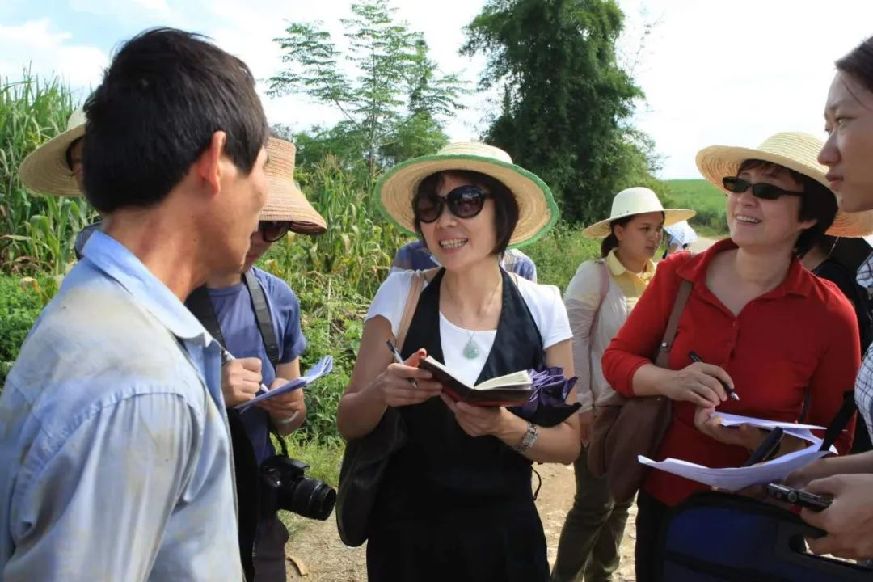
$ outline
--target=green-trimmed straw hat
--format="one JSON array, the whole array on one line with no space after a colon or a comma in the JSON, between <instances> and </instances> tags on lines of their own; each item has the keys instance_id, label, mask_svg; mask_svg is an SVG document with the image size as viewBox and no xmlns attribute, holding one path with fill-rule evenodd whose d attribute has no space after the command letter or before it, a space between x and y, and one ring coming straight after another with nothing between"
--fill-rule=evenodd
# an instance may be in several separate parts
<instances>
[{"instance_id":1,"label":"green-trimmed straw hat","mask_svg":"<svg viewBox=\"0 0 873 582\"><path fill-rule=\"evenodd\" d=\"M382 211L401 227L410 232L414 232L414 221L412 201L421 181L434 173L448 171L475 171L489 176L503 183L514 195L519 208L519 219L508 244L515 247L531 243L545 234L557 221L559 212L550 189L538 176L512 163L510 156L499 148L478 142L458 142L447 145L435 154L418 157L396 165L380 178L374 190Z\"/></svg>"}]
</instances>

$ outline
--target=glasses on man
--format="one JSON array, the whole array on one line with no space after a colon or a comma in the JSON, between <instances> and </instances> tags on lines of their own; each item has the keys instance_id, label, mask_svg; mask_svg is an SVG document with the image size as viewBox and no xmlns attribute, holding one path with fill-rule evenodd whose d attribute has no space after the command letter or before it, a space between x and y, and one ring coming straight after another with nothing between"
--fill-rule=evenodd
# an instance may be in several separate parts
<instances>
[{"instance_id":1,"label":"glasses on man","mask_svg":"<svg viewBox=\"0 0 873 582\"><path fill-rule=\"evenodd\" d=\"M259 221L259 230L264 241L271 243L278 241L288 233L291 227L291 221Z\"/></svg>"},{"instance_id":2,"label":"glasses on man","mask_svg":"<svg viewBox=\"0 0 873 582\"><path fill-rule=\"evenodd\" d=\"M485 200L491 195L479 187L474 185L464 185L452 190L444 197L435 195L421 196L416 199L414 209L414 214L419 221L425 223L431 223L437 220L442 214L446 206L453 215L459 218L466 219L475 217L482 211Z\"/></svg>"},{"instance_id":3,"label":"glasses on man","mask_svg":"<svg viewBox=\"0 0 873 582\"><path fill-rule=\"evenodd\" d=\"M799 196L803 195L803 192L789 191L768 183L752 183L741 178L728 176L723 178L722 182L725 189L730 192L739 194L746 192L751 188L752 194L757 198L764 200L775 200L784 195Z\"/></svg>"}]
</instances>

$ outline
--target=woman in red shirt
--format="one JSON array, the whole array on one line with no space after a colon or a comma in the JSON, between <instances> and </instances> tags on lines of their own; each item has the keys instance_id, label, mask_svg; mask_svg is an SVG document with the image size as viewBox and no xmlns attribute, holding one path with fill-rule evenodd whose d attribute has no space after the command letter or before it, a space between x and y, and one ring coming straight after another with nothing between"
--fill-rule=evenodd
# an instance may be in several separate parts
<instances>
[{"instance_id":1,"label":"woman in red shirt","mask_svg":"<svg viewBox=\"0 0 873 582\"><path fill-rule=\"evenodd\" d=\"M853 231L852 215L838 214L834 196L826 186L823 167L815 161L821 142L805 134L778 134L765 141L758 150L721 146L706 148L697 155L697 164L704 176L727 192L727 220L731 236L698 255L681 253L662 262L646 292L603 356L603 373L613 388L626 396L667 395L673 402L673 419L658 449L657 460L672 457L712 467L740 467L765 436L752 427L726 428L719 425L713 410L784 421L798 421L807 399L805 421L827 425L840 406L843 392L851 389L860 361L858 330L852 306L831 282L819 279L804 269L798 259L824 231L839 236ZM653 575L652 551L668 508L707 486L658 470L648 472L638 497L636 560L637 581L649 580ZM693 284L670 354L668 370L652 364L682 279ZM843 433L836 446L843 452L849 449L851 430ZM729 400L720 382L734 389L740 400ZM705 363L692 363L689 355L693 350Z\"/></svg>"}]
</instances>

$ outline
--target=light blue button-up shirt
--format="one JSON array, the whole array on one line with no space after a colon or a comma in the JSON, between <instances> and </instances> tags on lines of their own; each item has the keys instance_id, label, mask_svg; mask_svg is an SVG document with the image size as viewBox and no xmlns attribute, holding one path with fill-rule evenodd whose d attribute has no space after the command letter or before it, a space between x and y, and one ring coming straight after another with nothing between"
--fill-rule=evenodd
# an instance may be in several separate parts
<instances>
[{"instance_id":1,"label":"light blue button-up shirt","mask_svg":"<svg viewBox=\"0 0 873 582\"><path fill-rule=\"evenodd\" d=\"M69 273L55 299L46 307L25 342L0 398L0 582L34 581L241 580L230 446L220 385L219 347L185 306L121 244L99 231L87 243L87 256Z\"/></svg>"}]
</instances>

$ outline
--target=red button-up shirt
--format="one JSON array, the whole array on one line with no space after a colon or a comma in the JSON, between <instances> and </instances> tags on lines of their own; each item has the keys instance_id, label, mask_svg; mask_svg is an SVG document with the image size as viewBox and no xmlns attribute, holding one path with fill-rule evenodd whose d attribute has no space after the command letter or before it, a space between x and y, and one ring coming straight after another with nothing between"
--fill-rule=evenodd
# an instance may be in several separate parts
<instances>
[{"instance_id":1,"label":"red button-up shirt","mask_svg":"<svg viewBox=\"0 0 873 582\"><path fill-rule=\"evenodd\" d=\"M851 304L830 281L819 279L793 259L784 281L774 289L752 300L735 316L706 286L707 265L717 253L737 247L728 238L699 255L681 253L662 262L646 292L604 354L602 361L605 377L614 389L626 396L633 396L632 380L636 370L649 362L662 338L681 280L689 280L693 284L669 358L669 369L681 369L691 364L688 353L695 350L703 361L723 367L733 380L740 401L727 400L718 407L719 411L782 421L797 421L801 415L806 389L811 394L805 422L827 426L841 405L843 392L851 390L860 362L857 322ZM750 455L744 447L725 445L698 431L693 425L694 405L683 401L673 401L673 419L655 458L659 460L670 457L713 467L740 467ZM673 505L706 486L662 471L650 470L642 488L663 503ZM842 453L849 449L854 428L854 419L835 443Z\"/></svg>"}]
</instances>

